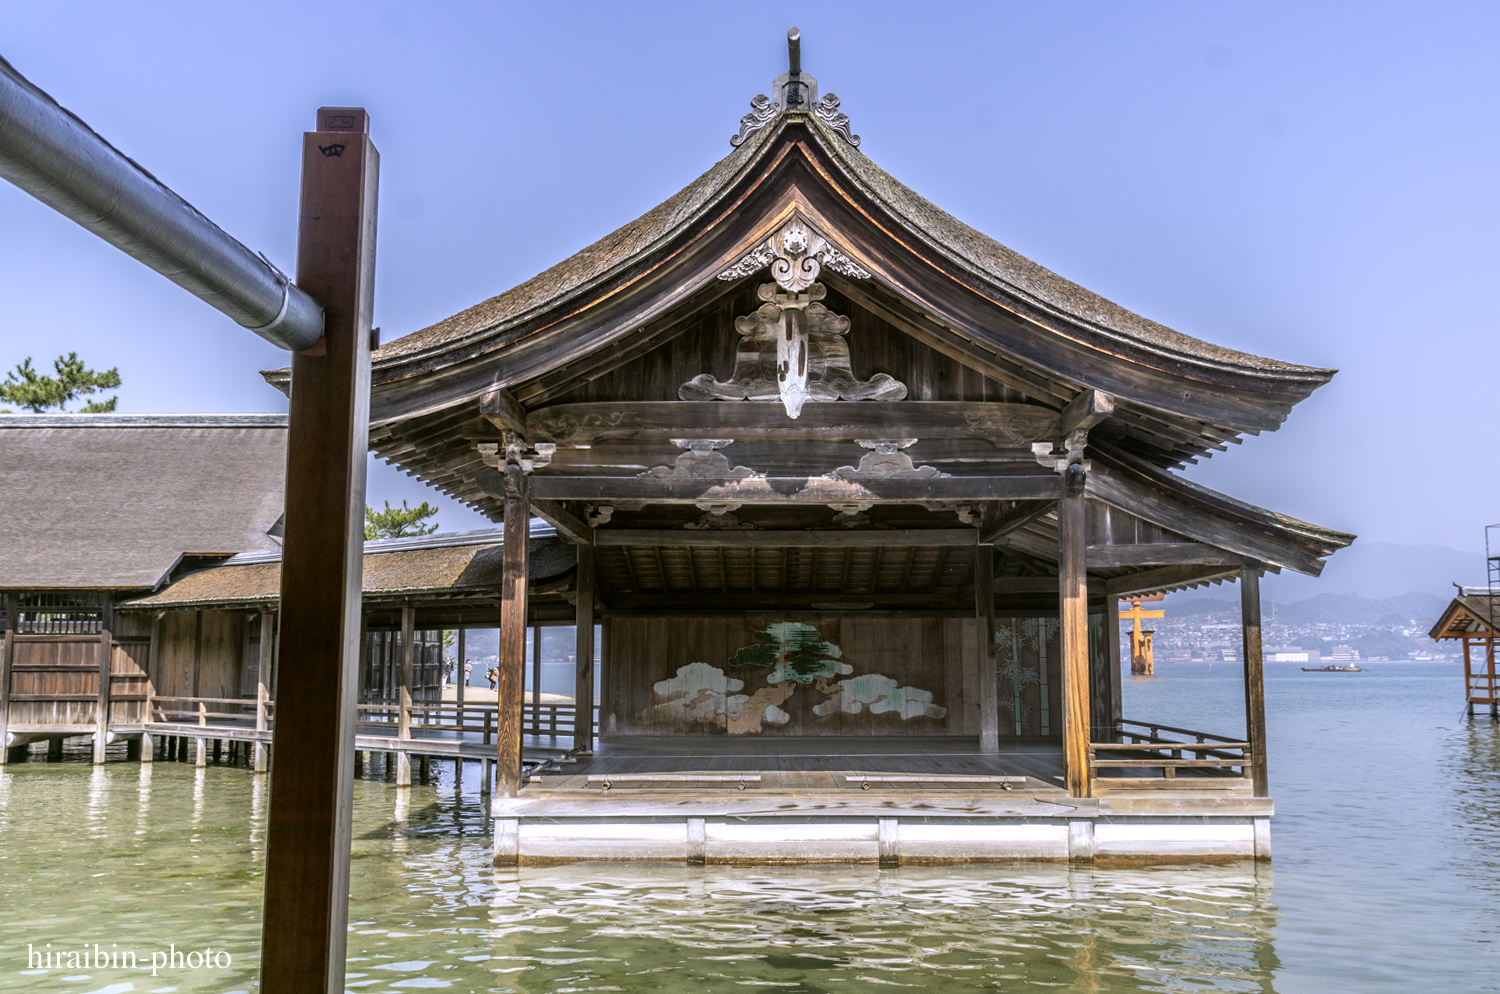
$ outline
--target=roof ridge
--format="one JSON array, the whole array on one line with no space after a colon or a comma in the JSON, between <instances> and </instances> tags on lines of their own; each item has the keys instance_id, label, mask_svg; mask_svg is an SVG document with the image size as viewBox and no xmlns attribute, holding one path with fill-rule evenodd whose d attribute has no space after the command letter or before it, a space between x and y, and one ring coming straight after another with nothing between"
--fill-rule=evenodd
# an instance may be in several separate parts
<instances>
[{"instance_id":1,"label":"roof ridge","mask_svg":"<svg viewBox=\"0 0 1500 994\"><path fill-rule=\"evenodd\" d=\"M0 428L149 428L210 427L286 427L288 422L287 414L265 413L191 414L63 414L0 415Z\"/></svg>"}]
</instances>

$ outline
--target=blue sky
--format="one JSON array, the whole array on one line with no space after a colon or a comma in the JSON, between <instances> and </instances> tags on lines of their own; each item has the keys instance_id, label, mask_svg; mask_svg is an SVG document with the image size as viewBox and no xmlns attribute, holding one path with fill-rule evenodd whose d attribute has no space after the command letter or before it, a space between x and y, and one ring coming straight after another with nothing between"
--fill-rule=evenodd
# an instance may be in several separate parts
<instances>
[{"instance_id":1,"label":"blue sky","mask_svg":"<svg viewBox=\"0 0 1500 994\"><path fill-rule=\"evenodd\" d=\"M1500 189L1497 183L1500 5L1444 3L1173 3L799 4L791 14L743 4L179 3L11 3L0 23L0 54L240 239L290 270L294 260L299 137L320 104L363 104L383 159L375 320L389 341L519 283L667 198L722 156L750 99L785 67L784 29L801 26L805 68L840 97L869 156L949 212L1074 281L1183 332L1247 351L1343 371L1277 431L1192 468L1189 477L1256 503L1380 541L1476 548L1500 509L1488 424L1500 398L1493 327ZM120 367L122 412L281 411L284 401L257 376L285 356L14 188L0 185L0 367L75 349L93 365ZM431 497L419 484L386 467L371 474L372 500ZM446 503L443 528L482 527L479 517Z\"/></svg>"}]
</instances>

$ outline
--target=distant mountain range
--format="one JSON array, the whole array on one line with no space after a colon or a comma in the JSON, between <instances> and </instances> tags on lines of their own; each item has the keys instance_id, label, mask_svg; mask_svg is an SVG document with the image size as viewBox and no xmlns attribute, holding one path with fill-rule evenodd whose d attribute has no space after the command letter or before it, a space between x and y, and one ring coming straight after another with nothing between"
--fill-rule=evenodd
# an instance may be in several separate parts
<instances>
[{"instance_id":1,"label":"distant mountain range","mask_svg":"<svg viewBox=\"0 0 1500 994\"><path fill-rule=\"evenodd\" d=\"M1356 542L1353 546L1332 554L1321 577L1315 578L1287 572L1265 578L1262 587L1263 598L1285 604L1325 594L1356 594L1364 598L1381 599L1412 593L1425 593L1438 596L1445 602L1453 596L1453 583L1475 586L1487 584L1484 554L1460 551L1443 546Z\"/></svg>"},{"instance_id":2,"label":"distant mountain range","mask_svg":"<svg viewBox=\"0 0 1500 994\"><path fill-rule=\"evenodd\" d=\"M1323 622L1403 627L1416 620L1421 628L1434 622L1455 593L1453 583L1482 587L1487 581L1484 555L1433 545L1414 546L1389 543L1358 543L1331 556L1322 576L1317 579L1289 572L1265 577L1261 587L1265 614L1285 623ZM1238 590L1227 584L1218 587L1169 595L1168 605L1178 617L1239 610Z\"/></svg>"}]
</instances>

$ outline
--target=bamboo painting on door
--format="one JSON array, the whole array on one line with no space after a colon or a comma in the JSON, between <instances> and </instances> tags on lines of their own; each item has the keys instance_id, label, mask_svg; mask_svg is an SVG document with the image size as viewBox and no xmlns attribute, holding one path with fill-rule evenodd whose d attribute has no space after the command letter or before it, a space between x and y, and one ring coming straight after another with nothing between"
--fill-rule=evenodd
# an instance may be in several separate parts
<instances>
[{"instance_id":1,"label":"bamboo painting on door","mask_svg":"<svg viewBox=\"0 0 1500 994\"><path fill-rule=\"evenodd\" d=\"M1048 663L1059 658L1058 622L1056 618L1015 617L996 619L995 642L1002 735L1025 736L1051 736L1057 724L1053 699L1056 680Z\"/></svg>"}]
</instances>

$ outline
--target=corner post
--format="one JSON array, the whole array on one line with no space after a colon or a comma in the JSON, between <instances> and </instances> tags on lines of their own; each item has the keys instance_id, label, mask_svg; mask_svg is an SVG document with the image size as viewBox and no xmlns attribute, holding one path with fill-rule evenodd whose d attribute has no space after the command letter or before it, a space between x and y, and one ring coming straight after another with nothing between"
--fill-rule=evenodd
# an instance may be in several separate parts
<instances>
[{"instance_id":1,"label":"corner post","mask_svg":"<svg viewBox=\"0 0 1500 994\"><path fill-rule=\"evenodd\" d=\"M397 737L399 741L409 740L411 736L411 709L412 701L411 690L413 675L415 626L415 608L408 603L402 607L401 654L399 673L398 722ZM403 750L397 752L397 768L396 787L407 787L411 786L411 758L409 753Z\"/></svg>"},{"instance_id":2,"label":"corner post","mask_svg":"<svg viewBox=\"0 0 1500 994\"><path fill-rule=\"evenodd\" d=\"M260 615L260 637L257 667L256 728L257 733L264 733L268 726L268 712L270 672L274 643L273 614L268 610L261 610ZM252 752L252 773L263 774L268 770L268 750L265 741L257 740L254 744Z\"/></svg>"},{"instance_id":3,"label":"corner post","mask_svg":"<svg viewBox=\"0 0 1500 994\"><path fill-rule=\"evenodd\" d=\"M1089 759L1090 711L1086 559L1086 468L1077 462L1067 466L1062 475L1061 497L1058 505L1059 583L1064 757L1066 784L1071 797L1091 797L1091 772Z\"/></svg>"},{"instance_id":4,"label":"corner post","mask_svg":"<svg viewBox=\"0 0 1500 994\"><path fill-rule=\"evenodd\" d=\"M1254 797L1268 797L1269 793L1266 741L1261 605L1259 582L1260 562L1247 559L1240 573L1242 621L1242 641L1244 660L1244 685L1247 740L1251 754L1250 772L1253 782Z\"/></svg>"},{"instance_id":5,"label":"corner post","mask_svg":"<svg viewBox=\"0 0 1500 994\"><path fill-rule=\"evenodd\" d=\"M528 605L528 579L529 505L527 479L520 466L513 463L505 467L504 526L500 625L497 668L497 737L495 799L517 797L521 788L524 676Z\"/></svg>"},{"instance_id":6,"label":"corner post","mask_svg":"<svg viewBox=\"0 0 1500 994\"><path fill-rule=\"evenodd\" d=\"M576 645L576 676L575 689L574 750L583 754L591 754L593 750L594 732L593 726L594 648L594 546L588 543L580 543L577 547L577 598L575 619Z\"/></svg>"},{"instance_id":7,"label":"corner post","mask_svg":"<svg viewBox=\"0 0 1500 994\"><path fill-rule=\"evenodd\" d=\"M356 717L365 475L369 409L369 344L372 325L378 162L363 108L321 108L317 117L319 131L304 134L296 283L324 306L324 338L293 358L288 440L286 513L277 652L272 682L277 717L273 738L278 773L272 778L268 819L260 988L268 994L333 994L345 989L354 734Z\"/></svg>"},{"instance_id":8,"label":"corner post","mask_svg":"<svg viewBox=\"0 0 1500 994\"><path fill-rule=\"evenodd\" d=\"M102 608L99 644L98 685L98 699L92 760L94 764L103 764L106 759L112 666L113 629L112 602L106 593Z\"/></svg>"},{"instance_id":9,"label":"corner post","mask_svg":"<svg viewBox=\"0 0 1500 994\"><path fill-rule=\"evenodd\" d=\"M1108 717L1108 741L1118 741L1123 713L1121 678L1122 657L1120 633L1119 599L1111 595L1106 598L1106 628L1104 633L1108 658L1108 675L1110 702L1110 713Z\"/></svg>"},{"instance_id":10,"label":"corner post","mask_svg":"<svg viewBox=\"0 0 1500 994\"><path fill-rule=\"evenodd\" d=\"M5 593L3 597L3 606L5 617L5 628L0 646L0 765L4 765L9 759L10 752L8 724L8 716L15 642L14 635L17 623L18 599L14 593Z\"/></svg>"},{"instance_id":11,"label":"corner post","mask_svg":"<svg viewBox=\"0 0 1500 994\"><path fill-rule=\"evenodd\" d=\"M980 738L980 753L995 754L999 752L998 682L996 667L994 634L995 626L994 586L994 546L988 543L979 543L975 549L974 574L978 676Z\"/></svg>"}]
</instances>

